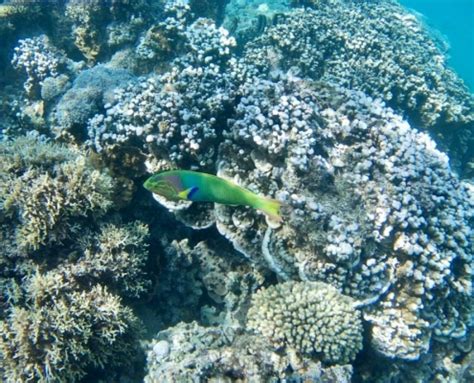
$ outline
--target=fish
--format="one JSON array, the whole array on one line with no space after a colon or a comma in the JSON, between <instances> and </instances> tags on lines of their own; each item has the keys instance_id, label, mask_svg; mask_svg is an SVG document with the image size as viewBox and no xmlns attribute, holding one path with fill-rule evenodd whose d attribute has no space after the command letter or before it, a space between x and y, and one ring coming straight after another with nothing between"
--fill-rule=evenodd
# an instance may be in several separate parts
<instances>
[{"instance_id":1,"label":"fish","mask_svg":"<svg viewBox=\"0 0 474 383\"><path fill-rule=\"evenodd\" d=\"M280 224L282 220L281 212L282 202L274 199L261 196L220 177L207 173L188 170L170 170L157 173L149 177L143 184L144 188L153 193L162 196L172 201L212 202L226 205L241 206L248 206L261 211L273 221Z\"/></svg>"}]
</instances>

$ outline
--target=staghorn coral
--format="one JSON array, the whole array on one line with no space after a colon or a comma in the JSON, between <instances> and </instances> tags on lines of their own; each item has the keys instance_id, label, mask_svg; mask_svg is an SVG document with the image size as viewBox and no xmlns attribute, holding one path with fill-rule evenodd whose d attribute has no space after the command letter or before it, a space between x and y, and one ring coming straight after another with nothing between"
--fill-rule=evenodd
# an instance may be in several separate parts
<instances>
[{"instance_id":1,"label":"staghorn coral","mask_svg":"<svg viewBox=\"0 0 474 383\"><path fill-rule=\"evenodd\" d=\"M24 288L27 297L24 307L15 306L11 309L6 319L0 322L0 375L5 382L24 382L35 381L40 382L63 381L74 382L84 377L89 368L109 366L126 363L127 359L132 357L137 350L136 338L140 331L140 324L130 309L123 306L119 298L110 294L104 286L97 285L86 291L77 290L73 283L54 271L43 274L37 273L29 280Z\"/></svg>"},{"instance_id":2,"label":"staghorn coral","mask_svg":"<svg viewBox=\"0 0 474 383\"><path fill-rule=\"evenodd\" d=\"M256 65L266 74L276 70L286 70L296 67L301 74L316 80L336 83L348 88L360 90L375 98L381 98L398 112L407 114L418 126L430 130L443 147L448 149L457 166L462 168L472 158L474 111L474 101L466 86L447 66L444 52L429 35L421 22L395 2L391 1L364 2L347 0L318 1L314 9L297 9L285 15L277 25L271 27L259 38L247 45L246 58L249 64Z\"/></svg>"},{"instance_id":3,"label":"staghorn coral","mask_svg":"<svg viewBox=\"0 0 474 383\"><path fill-rule=\"evenodd\" d=\"M153 341L148 344L147 371L145 383L155 383L167 381L207 381L211 382L224 381L277 382L285 380L294 381L309 381L317 383L350 383L352 374L352 366L346 365L323 367L321 363L301 358L292 351L277 353L273 350L271 345L263 338L248 334L237 328L228 328L224 326L208 327L201 327L194 322L189 324L181 323L159 333Z\"/></svg>"},{"instance_id":4,"label":"staghorn coral","mask_svg":"<svg viewBox=\"0 0 474 383\"><path fill-rule=\"evenodd\" d=\"M356 309L352 299L339 293L334 287L318 282L297 282L291 281L268 287L254 294L248 314L248 327L256 331L269 340L275 348L290 347L303 354L316 355L321 361L332 364L340 364L347 363L353 360L362 347L362 325L360 312Z\"/></svg>"},{"instance_id":5,"label":"staghorn coral","mask_svg":"<svg viewBox=\"0 0 474 383\"><path fill-rule=\"evenodd\" d=\"M15 223L15 235L10 240L15 244L19 252L35 250L41 246L53 242L60 242L78 229L79 223L88 217L99 217L112 207L115 182L109 175L94 168L88 158L56 144L49 143L32 135L0 143L0 151L5 161L1 161L0 170L1 183L0 190L0 221L3 225Z\"/></svg>"}]
</instances>

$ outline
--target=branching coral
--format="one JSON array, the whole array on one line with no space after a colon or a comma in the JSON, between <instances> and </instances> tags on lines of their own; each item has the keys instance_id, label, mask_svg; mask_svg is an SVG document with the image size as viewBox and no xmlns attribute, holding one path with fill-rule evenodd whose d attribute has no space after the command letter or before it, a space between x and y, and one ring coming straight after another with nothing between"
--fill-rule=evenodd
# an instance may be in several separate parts
<instances>
[{"instance_id":1,"label":"branching coral","mask_svg":"<svg viewBox=\"0 0 474 383\"><path fill-rule=\"evenodd\" d=\"M270 340L275 348L288 347L294 348L299 352L307 354L314 354L324 362L335 364L347 363L353 360L362 347L362 325L360 312L354 307L354 301L349 297L342 295L332 286L317 282L284 282L259 291L253 296L251 305L248 315L248 326Z\"/></svg>"},{"instance_id":2,"label":"branching coral","mask_svg":"<svg viewBox=\"0 0 474 383\"><path fill-rule=\"evenodd\" d=\"M147 290L150 282L144 278L144 267L148 254L146 240L148 236L148 227L139 221L126 225L105 224L99 233L86 236L82 241L83 255L76 263L59 268L67 275L85 281L98 281L107 285L109 289L123 296L137 297Z\"/></svg>"},{"instance_id":3,"label":"branching coral","mask_svg":"<svg viewBox=\"0 0 474 383\"><path fill-rule=\"evenodd\" d=\"M114 102L105 105L106 110L105 114L98 114L89 121L88 131L91 143L98 152L109 151L116 145L138 145L146 148L153 153L177 163L195 163L201 166L212 166L216 149L216 142L221 125L222 116L238 94L235 83L245 77L245 70L235 59L231 58L231 49L236 43L225 30L218 28L207 19L200 19L181 31L186 53L173 62L173 68L165 74L141 79L141 83L138 87L135 82L116 92Z\"/></svg>"},{"instance_id":4,"label":"branching coral","mask_svg":"<svg viewBox=\"0 0 474 383\"><path fill-rule=\"evenodd\" d=\"M319 83L315 84L290 76L281 76L279 82L274 83L273 91L258 95L259 83L241 99L239 118L231 121L229 135L234 140L220 145L219 174L241 181L244 185L259 193L273 195L293 206L281 230L271 231L251 212L220 206L216 207L217 228L252 260L264 262L282 279L319 280L337 287L364 306L365 318L372 322L372 342L375 349L388 356L414 360L427 352L431 340L465 339L469 325L472 259L472 187L469 183L460 181L450 168L447 156L436 149L433 141L425 134L418 132L381 102L370 98L360 92L352 92ZM302 163L297 152L291 153L292 139L308 129L316 139L311 143L310 136L305 143L314 151L305 150ZM265 142L254 138L285 130L284 123L291 125L303 125L292 135L273 135ZM272 148L286 138L288 154L282 156ZM306 106L311 103L313 112L304 118ZM281 118L286 113L289 123ZM284 106L292 99L294 105ZM253 130L250 135L243 126Z\"/></svg>"},{"instance_id":5,"label":"branching coral","mask_svg":"<svg viewBox=\"0 0 474 383\"><path fill-rule=\"evenodd\" d=\"M473 155L469 148L473 145L472 127L474 123L474 99L460 79L447 66L444 53L424 29L422 23L396 3L389 1L366 2L339 0L318 2L315 9L298 9L284 16L280 23L268 29L265 34L248 45L246 55L248 62L259 67L266 73L278 70L298 69L300 74L318 80L334 82L348 88L361 90L375 98L381 98L398 112L405 113L417 124L436 133L440 143L450 150L453 157L460 161L467 161Z\"/></svg>"},{"instance_id":6,"label":"branching coral","mask_svg":"<svg viewBox=\"0 0 474 383\"><path fill-rule=\"evenodd\" d=\"M55 49L50 45L49 40L45 34L41 36L19 40L19 44L15 49L12 61L12 65L17 69L24 69L27 75L27 79L24 85L24 87L28 95L32 96L34 93L39 91L39 87L47 76L54 77L59 75L60 66L65 60L63 56Z\"/></svg>"},{"instance_id":7,"label":"branching coral","mask_svg":"<svg viewBox=\"0 0 474 383\"><path fill-rule=\"evenodd\" d=\"M33 276L25 288L27 296L25 307L14 306L6 319L0 322L0 372L3 380L11 383L35 381L41 382L60 381L74 382L85 376L87 369L91 367L99 367L129 358L136 352L136 338L140 328L139 322L130 309L123 306L118 298L110 294L104 286L97 285L88 291L78 291L73 284L58 273L50 272Z\"/></svg>"},{"instance_id":8,"label":"branching coral","mask_svg":"<svg viewBox=\"0 0 474 383\"><path fill-rule=\"evenodd\" d=\"M15 241L19 249L29 250L36 249L47 243L60 241L77 229L78 219L90 216L101 216L111 207L115 184L110 176L94 168L88 158L83 155L28 135L10 142L0 142L0 150L4 159L0 166L0 175L2 182L0 189L0 200L1 216L7 217L17 223Z\"/></svg>"}]
</instances>

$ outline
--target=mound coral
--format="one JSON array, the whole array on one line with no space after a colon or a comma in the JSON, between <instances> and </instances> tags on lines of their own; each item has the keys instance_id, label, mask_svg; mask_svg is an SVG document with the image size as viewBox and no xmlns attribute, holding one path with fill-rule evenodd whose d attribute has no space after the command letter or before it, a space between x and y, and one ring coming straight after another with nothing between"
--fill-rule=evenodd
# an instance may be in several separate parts
<instances>
[{"instance_id":1,"label":"mound coral","mask_svg":"<svg viewBox=\"0 0 474 383\"><path fill-rule=\"evenodd\" d=\"M304 354L314 354L324 362L334 364L344 364L353 360L362 347L362 325L360 312L356 309L352 299L339 293L334 287L320 282L297 282L291 281L268 287L259 291L253 296L251 306L248 313L248 326L270 340L275 348L291 347Z\"/></svg>"}]
</instances>

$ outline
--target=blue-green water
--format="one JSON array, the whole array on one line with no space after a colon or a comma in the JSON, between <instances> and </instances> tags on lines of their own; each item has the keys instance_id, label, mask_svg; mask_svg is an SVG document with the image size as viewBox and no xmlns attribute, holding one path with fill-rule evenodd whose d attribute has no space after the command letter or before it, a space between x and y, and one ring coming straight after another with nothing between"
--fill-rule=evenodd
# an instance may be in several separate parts
<instances>
[{"instance_id":1,"label":"blue-green water","mask_svg":"<svg viewBox=\"0 0 474 383\"><path fill-rule=\"evenodd\" d=\"M400 3L407 7L423 14L426 18L427 24L441 32L447 39L450 45L449 56L449 63L465 82L471 90L474 90L474 0L401 0Z\"/></svg>"}]
</instances>

